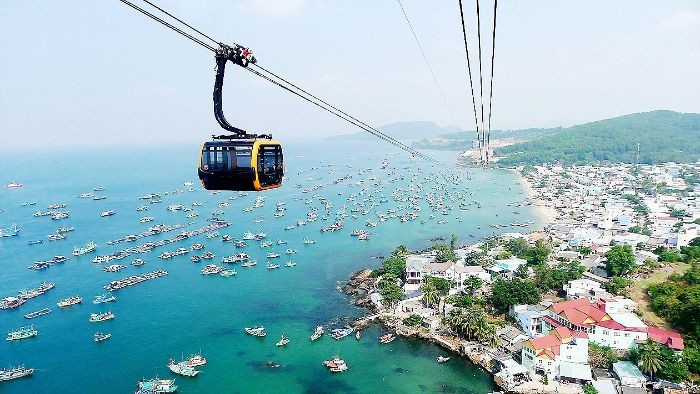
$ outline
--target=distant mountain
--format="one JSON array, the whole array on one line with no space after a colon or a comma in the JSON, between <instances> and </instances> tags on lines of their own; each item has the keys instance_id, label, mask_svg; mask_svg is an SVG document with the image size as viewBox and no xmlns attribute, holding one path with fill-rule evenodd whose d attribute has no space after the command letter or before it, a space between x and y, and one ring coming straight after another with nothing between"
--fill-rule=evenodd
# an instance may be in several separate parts
<instances>
[{"instance_id":1,"label":"distant mountain","mask_svg":"<svg viewBox=\"0 0 700 394\"><path fill-rule=\"evenodd\" d=\"M637 142L640 146L640 163L655 163L671 161L680 162L693 162L700 159L700 114L665 111L653 111L644 113L637 113L565 128L556 133L541 138L496 149L494 153L496 157L500 157L499 165L509 166L558 162L565 164L588 164L601 163L636 162L637 150Z\"/></svg>"},{"instance_id":2,"label":"distant mountain","mask_svg":"<svg viewBox=\"0 0 700 394\"><path fill-rule=\"evenodd\" d=\"M378 130L398 140L411 140L424 138L443 133L452 133L460 130L456 127L452 126L442 127L430 121L407 121L392 123L378 127ZM359 141L375 139L378 138L365 131L361 131L356 133L328 137L326 140L333 141Z\"/></svg>"},{"instance_id":3,"label":"distant mountain","mask_svg":"<svg viewBox=\"0 0 700 394\"><path fill-rule=\"evenodd\" d=\"M413 148L447 150L462 150L471 149L473 143L477 138L476 131L461 131L461 132L437 135L422 139L413 143ZM506 140L510 143L523 142L532 140L560 132L563 128L560 127L556 128L544 128L546 129L537 128L514 130L491 130L490 135L491 142L497 139Z\"/></svg>"}]
</instances>

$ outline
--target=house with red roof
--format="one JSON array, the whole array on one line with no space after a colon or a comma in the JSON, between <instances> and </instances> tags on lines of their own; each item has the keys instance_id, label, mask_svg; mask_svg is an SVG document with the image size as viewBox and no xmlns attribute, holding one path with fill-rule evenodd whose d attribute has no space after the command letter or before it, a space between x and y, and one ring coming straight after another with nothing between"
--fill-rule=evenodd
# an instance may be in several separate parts
<instances>
[{"instance_id":1,"label":"house with red roof","mask_svg":"<svg viewBox=\"0 0 700 394\"><path fill-rule=\"evenodd\" d=\"M571 330L563 325L551 330L548 335L531 339L523 342L523 348L521 352L522 363L531 373L546 375L551 379L566 379L580 381L590 380L590 368L588 364L588 340L585 333ZM567 368L566 371L578 371L575 376L562 376L560 368L563 362L565 365L578 364L578 368Z\"/></svg>"},{"instance_id":2,"label":"house with red roof","mask_svg":"<svg viewBox=\"0 0 700 394\"><path fill-rule=\"evenodd\" d=\"M636 346L636 343L644 342L649 338L679 352L683 349L683 342L680 334L654 327L648 327L630 308L634 303L625 299L602 299L593 304L586 297L559 302L550 306L541 320L542 332L548 332L559 327L563 327L586 336L591 342L621 350L626 350Z\"/></svg>"}]
</instances>

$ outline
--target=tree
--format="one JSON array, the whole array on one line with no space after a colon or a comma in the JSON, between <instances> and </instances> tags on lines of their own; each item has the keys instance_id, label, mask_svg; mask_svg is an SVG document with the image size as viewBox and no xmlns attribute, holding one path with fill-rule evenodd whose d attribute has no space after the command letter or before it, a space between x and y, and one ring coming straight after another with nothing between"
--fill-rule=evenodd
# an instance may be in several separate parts
<instances>
[{"instance_id":1,"label":"tree","mask_svg":"<svg viewBox=\"0 0 700 394\"><path fill-rule=\"evenodd\" d=\"M480 289L483 284L483 280L480 278L476 276L470 276L462 282L465 287L465 291L466 290L473 296L476 291L476 290Z\"/></svg>"},{"instance_id":2,"label":"tree","mask_svg":"<svg viewBox=\"0 0 700 394\"><path fill-rule=\"evenodd\" d=\"M592 249L590 247L586 246L579 248L579 253L583 256L588 256L592 253Z\"/></svg>"},{"instance_id":3,"label":"tree","mask_svg":"<svg viewBox=\"0 0 700 394\"><path fill-rule=\"evenodd\" d=\"M476 340L489 345L493 345L497 339L496 334L496 326L488 320L488 317L482 307L478 305L473 305L463 308L459 307L451 310L443 321L454 333L468 340Z\"/></svg>"},{"instance_id":4,"label":"tree","mask_svg":"<svg viewBox=\"0 0 700 394\"><path fill-rule=\"evenodd\" d=\"M427 281L420 286L420 290L422 294L422 298L425 304L428 306L436 304L439 300L440 296L437 287L431 282Z\"/></svg>"},{"instance_id":5,"label":"tree","mask_svg":"<svg viewBox=\"0 0 700 394\"><path fill-rule=\"evenodd\" d=\"M546 263L550 253L550 249L546 247L542 246L536 246L530 249L529 249L525 256L526 259L529 265L537 265Z\"/></svg>"},{"instance_id":6,"label":"tree","mask_svg":"<svg viewBox=\"0 0 700 394\"><path fill-rule=\"evenodd\" d=\"M458 256L450 246L450 245L442 243L435 243L432 250L436 251L436 257L435 261L439 263L450 261L457 261Z\"/></svg>"},{"instance_id":7,"label":"tree","mask_svg":"<svg viewBox=\"0 0 700 394\"><path fill-rule=\"evenodd\" d=\"M644 343L638 345L639 361L642 371L649 373L652 381L653 381L653 374L659 371L662 365L662 359L660 344L649 339Z\"/></svg>"},{"instance_id":8,"label":"tree","mask_svg":"<svg viewBox=\"0 0 700 394\"><path fill-rule=\"evenodd\" d=\"M625 296L629 295L628 289L633 283L633 281L627 278L615 276L606 282L601 285L605 290L614 295L621 295Z\"/></svg>"},{"instance_id":9,"label":"tree","mask_svg":"<svg viewBox=\"0 0 700 394\"><path fill-rule=\"evenodd\" d=\"M597 394L600 392L589 382L582 386L583 394Z\"/></svg>"},{"instance_id":10,"label":"tree","mask_svg":"<svg viewBox=\"0 0 700 394\"><path fill-rule=\"evenodd\" d=\"M572 261L574 262L561 263L554 267L550 267L545 264L541 264L535 267L535 281L540 289L544 291L558 289L562 289L565 284L574 279L580 279L585 269L578 261Z\"/></svg>"},{"instance_id":11,"label":"tree","mask_svg":"<svg viewBox=\"0 0 700 394\"><path fill-rule=\"evenodd\" d=\"M606 261L605 260L606 269L610 275L616 276L625 275L631 272L636 267L636 260L632 248L628 245L614 245L609 251L605 253Z\"/></svg>"},{"instance_id":12,"label":"tree","mask_svg":"<svg viewBox=\"0 0 700 394\"><path fill-rule=\"evenodd\" d=\"M450 248L453 252L456 249L456 245L458 238L455 234L452 234L451 237L450 244Z\"/></svg>"},{"instance_id":13,"label":"tree","mask_svg":"<svg viewBox=\"0 0 700 394\"><path fill-rule=\"evenodd\" d=\"M536 304L541 300L541 296L537 287L532 281L515 279L507 280L499 279L494 283L492 291L491 302L495 309L500 312L506 312L511 306L522 304Z\"/></svg>"},{"instance_id":14,"label":"tree","mask_svg":"<svg viewBox=\"0 0 700 394\"><path fill-rule=\"evenodd\" d=\"M392 252L392 256L395 256L401 258L405 258L410 252L406 246L402 244L401 244Z\"/></svg>"},{"instance_id":15,"label":"tree","mask_svg":"<svg viewBox=\"0 0 700 394\"><path fill-rule=\"evenodd\" d=\"M396 283L397 279L396 277L389 273L382 275L377 285L379 292L382 297L382 302L385 306L390 307L394 306L395 304L403 298L404 294L402 288Z\"/></svg>"},{"instance_id":16,"label":"tree","mask_svg":"<svg viewBox=\"0 0 700 394\"><path fill-rule=\"evenodd\" d=\"M523 238L514 238L510 240L505 244L506 251L507 250L514 255L523 258L525 257L527 252L529 251L530 247L527 241Z\"/></svg>"},{"instance_id":17,"label":"tree","mask_svg":"<svg viewBox=\"0 0 700 394\"><path fill-rule=\"evenodd\" d=\"M508 251L500 251L495 257L496 260L503 260L508 259L512 257L512 254Z\"/></svg>"},{"instance_id":18,"label":"tree","mask_svg":"<svg viewBox=\"0 0 700 394\"><path fill-rule=\"evenodd\" d=\"M394 277L397 278L402 276L405 270L406 264L404 258L392 255L382 263L379 269L379 275L389 274Z\"/></svg>"},{"instance_id":19,"label":"tree","mask_svg":"<svg viewBox=\"0 0 700 394\"><path fill-rule=\"evenodd\" d=\"M440 296L444 296L450 291L451 285L449 281L445 279L437 277L431 276L426 276L424 280L427 283L431 283L435 287L438 292Z\"/></svg>"},{"instance_id":20,"label":"tree","mask_svg":"<svg viewBox=\"0 0 700 394\"><path fill-rule=\"evenodd\" d=\"M474 251L467 253L467 254L464 259L466 265L471 266L477 266L484 265L487 259L487 257L485 253L477 252L478 251Z\"/></svg>"},{"instance_id":21,"label":"tree","mask_svg":"<svg viewBox=\"0 0 700 394\"><path fill-rule=\"evenodd\" d=\"M411 315L403 319L403 323L408 326L416 326L421 324L422 320L422 319L419 315L415 314L411 314Z\"/></svg>"},{"instance_id":22,"label":"tree","mask_svg":"<svg viewBox=\"0 0 700 394\"><path fill-rule=\"evenodd\" d=\"M612 364L616 363L618 360L617 354L611 348L606 346L600 345L594 342L589 342L589 363L592 367L597 368L601 368L608 369L612 367Z\"/></svg>"}]
</instances>

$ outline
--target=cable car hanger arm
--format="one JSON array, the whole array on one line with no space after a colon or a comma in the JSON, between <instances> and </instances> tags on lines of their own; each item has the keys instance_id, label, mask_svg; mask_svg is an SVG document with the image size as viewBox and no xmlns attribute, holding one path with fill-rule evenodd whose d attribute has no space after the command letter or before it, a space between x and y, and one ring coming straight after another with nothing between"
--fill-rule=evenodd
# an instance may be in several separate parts
<instances>
[{"instance_id":1,"label":"cable car hanger arm","mask_svg":"<svg viewBox=\"0 0 700 394\"><path fill-rule=\"evenodd\" d=\"M237 65L245 68L250 64L255 64L256 60L249 49L236 44L230 46L225 44L219 43L219 48L215 51L216 69L216 73L213 93L214 111L215 118L222 128L236 134L233 136L212 136L216 139L226 139L258 137L267 138L271 137L267 135L250 135L244 130L231 125L226 119L223 112L222 103L222 96L225 72L226 62L230 61Z\"/></svg>"}]
</instances>

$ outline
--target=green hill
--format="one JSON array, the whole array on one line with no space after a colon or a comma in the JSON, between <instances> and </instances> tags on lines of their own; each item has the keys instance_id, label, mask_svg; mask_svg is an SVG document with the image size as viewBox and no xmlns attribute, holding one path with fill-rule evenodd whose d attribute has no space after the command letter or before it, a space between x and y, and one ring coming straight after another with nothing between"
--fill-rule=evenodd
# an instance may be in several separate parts
<instances>
[{"instance_id":1,"label":"green hill","mask_svg":"<svg viewBox=\"0 0 700 394\"><path fill-rule=\"evenodd\" d=\"M632 163L636 161L637 143L640 143L640 163L679 162L693 162L700 159L700 114L688 113L679 113L671 111L653 111L627 115L561 129L561 132L530 141L496 149L495 156L500 157L499 165L508 166L548 163L559 161L563 164L613 163L622 162Z\"/></svg>"}]
</instances>

